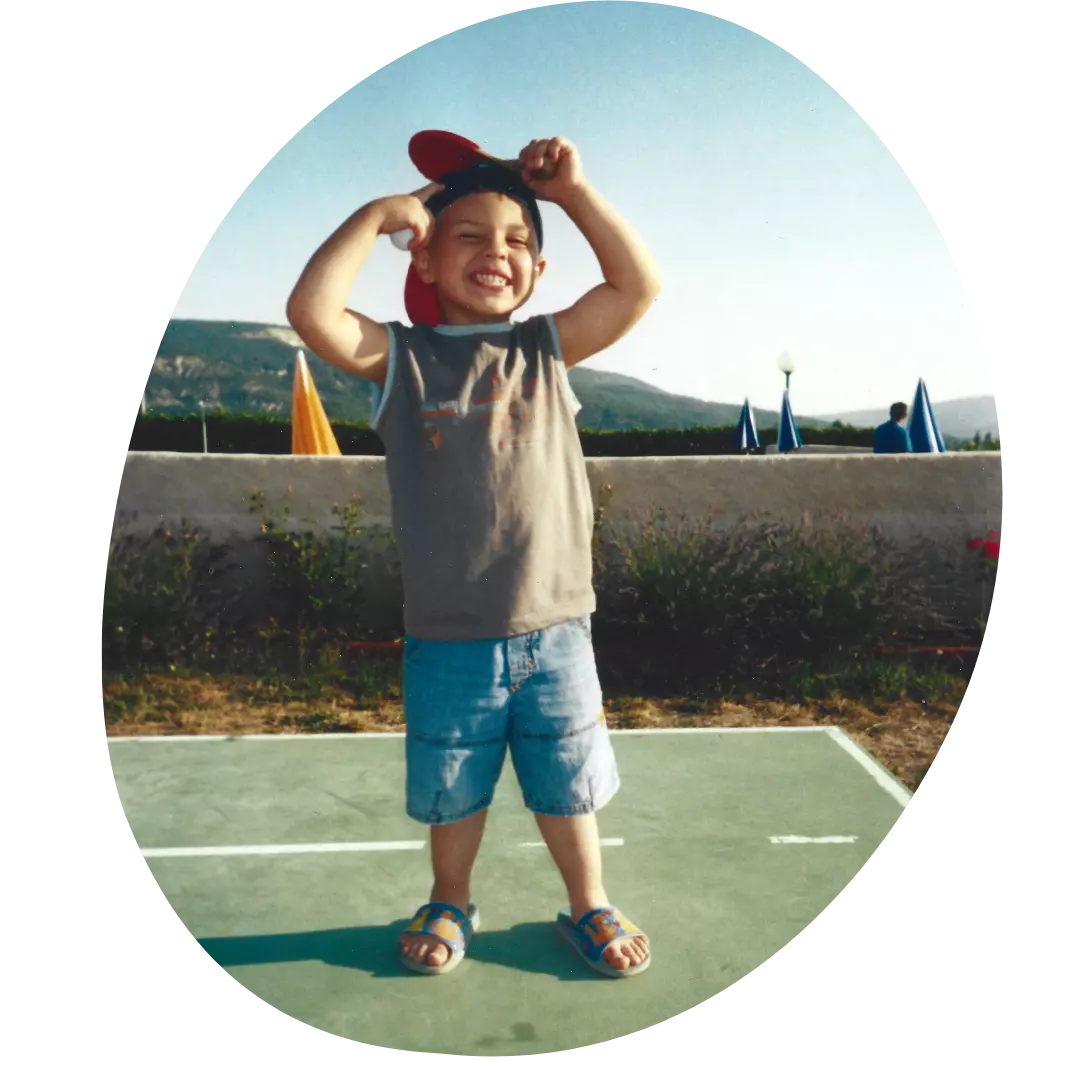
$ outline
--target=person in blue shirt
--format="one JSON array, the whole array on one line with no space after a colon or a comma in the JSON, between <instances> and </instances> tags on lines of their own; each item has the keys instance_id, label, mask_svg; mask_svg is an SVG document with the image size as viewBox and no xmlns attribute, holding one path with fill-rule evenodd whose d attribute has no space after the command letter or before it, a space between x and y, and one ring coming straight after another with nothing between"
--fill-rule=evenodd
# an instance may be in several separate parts
<instances>
[{"instance_id":1,"label":"person in blue shirt","mask_svg":"<svg viewBox=\"0 0 1080 1080\"><path fill-rule=\"evenodd\" d=\"M875 432L873 453L912 453L912 446L909 434L902 422L907 416L908 410L906 404L902 402L896 402L890 408L890 420L880 425Z\"/></svg>"}]
</instances>

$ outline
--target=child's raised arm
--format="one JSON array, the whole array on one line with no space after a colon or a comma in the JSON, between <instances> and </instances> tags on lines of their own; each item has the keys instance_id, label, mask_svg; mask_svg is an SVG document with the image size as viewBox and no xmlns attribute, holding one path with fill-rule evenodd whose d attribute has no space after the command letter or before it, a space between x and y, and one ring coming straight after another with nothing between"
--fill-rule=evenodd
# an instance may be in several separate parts
<instances>
[{"instance_id":1,"label":"child's raised arm","mask_svg":"<svg viewBox=\"0 0 1080 1080\"><path fill-rule=\"evenodd\" d=\"M286 306L287 318L300 337L321 359L346 372L362 376L382 385L386 377L389 342L385 326L345 306L349 293L378 235L410 228L415 235L409 246L411 250L428 243L434 220L423 202L442 187L432 184L412 194L377 199L358 210L325 241L311 258L293 289Z\"/></svg>"},{"instance_id":2,"label":"child's raised arm","mask_svg":"<svg viewBox=\"0 0 1080 1080\"><path fill-rule=\"evenodd\" d=\"M539 197L558 204L587 239L599 261L605 281L585 294L574 305L554 315L565 365L569 367L604 349L626 334L649 308L661 289L658 273L649 254L631 228L585 179L576 147L564 138L534 140L520 154L524 177ZM554 177L543 181L536 176L545 168L554 169Z\"/></svg>"}]
</instances>

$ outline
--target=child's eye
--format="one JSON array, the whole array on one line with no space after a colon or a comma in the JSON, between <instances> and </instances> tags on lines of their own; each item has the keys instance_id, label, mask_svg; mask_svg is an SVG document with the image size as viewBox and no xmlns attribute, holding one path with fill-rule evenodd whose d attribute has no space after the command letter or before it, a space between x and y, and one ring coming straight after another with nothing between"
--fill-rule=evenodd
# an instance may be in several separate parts
<instances>
[{"instance_id":1,"label":"child's eye","mask_svg":"<svg viewBox=\"0 0 1080 1080\"><path fill-rule=\"evenodd\" d=\"M462 231L457 234L458 238L463 241L478 241L483 239L482 234L472 231ZM515 247L527 247L529 242L528 237L518 236L507 236L507 243Z\"/></svg>"}]
</instances>

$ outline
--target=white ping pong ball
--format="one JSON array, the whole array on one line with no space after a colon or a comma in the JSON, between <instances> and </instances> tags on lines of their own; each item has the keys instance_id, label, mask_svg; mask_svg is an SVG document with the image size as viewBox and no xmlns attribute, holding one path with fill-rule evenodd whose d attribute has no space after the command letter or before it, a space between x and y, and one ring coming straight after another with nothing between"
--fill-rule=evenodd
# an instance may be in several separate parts
<instances>
[{"instance_id":1,"label":"white ping pong ball","mask_svg":"<svg viewBox=\"0 0 1080 1080\"><path fill-rule=\"evenodd\" d=\"M408 251L408 246L414 236L413 231L407 228L389 234L391 241L396 248L403 251Z\"/></svg>"}]
</instances>

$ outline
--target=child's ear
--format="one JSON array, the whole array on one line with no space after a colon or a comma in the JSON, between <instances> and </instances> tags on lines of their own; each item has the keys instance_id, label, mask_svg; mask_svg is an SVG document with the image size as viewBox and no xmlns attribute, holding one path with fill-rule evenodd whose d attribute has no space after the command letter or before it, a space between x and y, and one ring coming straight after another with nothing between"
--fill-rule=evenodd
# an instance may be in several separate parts
<instances>
[{"instance_id":1,"label":"child's ear","mask_svg":"<svg viewBox=\"0 0 1080 1080\"><path fill-rule=\"evenodd\" d=\"M412 261L418 275L423 283L429 285L434 284L435 280L431 264L432 262L428 246L425 246L413 251L412 256Z\"/></svg>"},{"instance_id":2,"label":"child's ear","mask_svg":"<svg viewBox=\"0 0 1080 1080\"><path fill-rule=\"evenodd\" d=\"M541 256L537 258L537 259L534 265L534 282L539 280L547 266L547 260Z\"/></svg>"}]
</instances>

